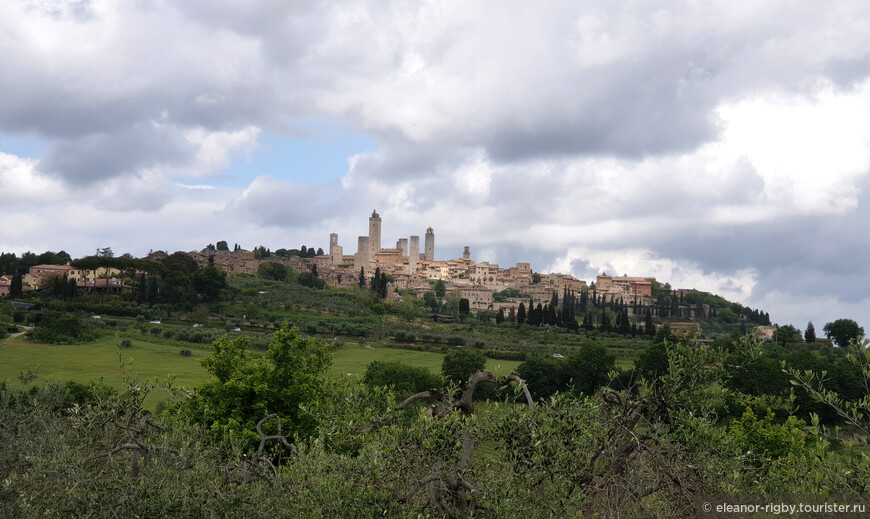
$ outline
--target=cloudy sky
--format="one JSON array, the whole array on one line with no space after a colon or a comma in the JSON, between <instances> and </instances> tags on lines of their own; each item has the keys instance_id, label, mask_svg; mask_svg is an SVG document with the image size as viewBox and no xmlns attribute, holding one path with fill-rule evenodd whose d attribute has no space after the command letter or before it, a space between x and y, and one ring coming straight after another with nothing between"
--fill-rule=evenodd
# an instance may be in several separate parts
<instances>
[{"instance_id":1,"label":"cloudy sky","mask_svg":"<svg viewBox=\"0 0 870 519\"><path fill-rule=\"evenodd\" d=\"M870 326L870 5L866 2L766 1L577 1L289 2L285 0L12 0L0 2L0 251L61 250L83 257L101 246L142 257L151 249L194 250L222 239L249 248L327 247L330 231L351 254L373 208L383 216L384 245L434 226L437 259L457 258L468 244L474 259L507 265L528 260L537 272L564 271L591 281L598 273L652 275L677 287L704 289L769 312L774 321L800 327L848 316Z\"/></svg>"}]
</instances>

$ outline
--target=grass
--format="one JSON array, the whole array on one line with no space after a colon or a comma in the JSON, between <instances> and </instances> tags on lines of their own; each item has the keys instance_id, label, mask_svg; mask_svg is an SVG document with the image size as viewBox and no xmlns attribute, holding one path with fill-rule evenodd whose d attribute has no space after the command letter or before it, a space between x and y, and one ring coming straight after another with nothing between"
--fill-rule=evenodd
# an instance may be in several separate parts
<instances>
[{"instance_id":1,"label":"grass","mask_svg":"<svg viewBox=\"0 0 870 519\"><path fill-rule=\"evenodd\" d=\"M210 356L210 350L191 348L191 357L181 357L179 346L162 344L151 338L147 341L132 339L130 348L118 348L119 338L103 337L94 342L72 345L57 345L34 343L19 339L0 341L0 383L5 382L8 387L19 389L24 388L18 374L39 367L37 384L52 380L102 383L117 389L123 388L126 379L151 380L173 376L176 386L191 388L201 385L207 375L199 360ZM399 361L408 365L424 367L440 375L443 354L382 347L376 348L355 345L345 345L335 351L330 375L337 377L349 375L353 378L361 378L368 364L376 360ZM486 368L498 376L510 373L520 364L516 361L487 359ZM158 402L167 398L160 393L150 395L144 405L153 410Z\"/></svg>"},{"instance_id":2,"label":"grass","mask_svg":"<svg viewBox=\"0 0 870 519\"><path fill-rule=\"evenodd\" d=\"M444 355L437 353L423 352L382 347L367 347L356 345L346 345L334 351L334 361L330 373L335 376L348 376L359 379L363 374L367 365L373 361L398 361L408 365L424 367L436 374L440 374ZM486 368L498 376L504 375L515 371L520 362L516 361L487 359Z\"/></svg>"},{"instance_id":3,"label":"grass","mask_svg":"<svg viewBox=\"0 0 870 519\"><path fill-rule=\"evenodd\" d=\"M158 344L132 339L130 348L118 348L118 339L111 337L103 337L94 342L71 345L56 345L36 343L18 340L0 342L0 382L6 382L7 386L19 389L23 387L18 374L39 367L37 383L52 380L101 383L117 389L123 388L125 379L134 378L141 380L163 379L173 375L176 385L191 388L202 382L206 375L198 360L209 356L211 351L191 348L191 357L181 357L179 347ZM152 408L157 401L165 399L163 395L155 394L146 399L146 407Z\"/></svg>"}]
</instances>

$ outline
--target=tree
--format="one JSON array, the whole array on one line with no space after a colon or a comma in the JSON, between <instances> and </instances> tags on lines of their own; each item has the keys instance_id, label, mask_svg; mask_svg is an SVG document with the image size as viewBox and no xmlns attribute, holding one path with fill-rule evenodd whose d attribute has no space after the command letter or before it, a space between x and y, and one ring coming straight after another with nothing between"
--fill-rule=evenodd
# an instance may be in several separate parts
<instances>
[{"instance_id":1,"label":"tree","mask_svg":"<svg viewBox=\"0 0 870 519\"><path fill-rule=\"evenodd\" d=\"M287 278L287 269L283 264L275 262L262 262L258 267L258 277L271 280L280 281L285 281Z\"/></svg>"},{"instance_id":2,"label":"tree","mask_svg":"<svg viewBox=\"0 0 870 519\"><path fill-rule=\"evenodd\" d=\"M423 391L440 387L442 382L441 378L425 367L409 366L397 361L373 361L366 368L362 381L368 386L392 386L396 394L401 398Z\"/></svg>"},{"instance_id":3,"label":"tree","mask_svg":"<svg viewBox=\"0 0 870 519\"><path fill-rule=\"evenodd\" d=\"M358 284L360 288L365 288L366 284L366 279L364 267L361 267L360 272Z\"/></svg>"},{"instance_id":4,"label":"tree","mask_svg":"<svg viewBox=\"0 0 870 519\"><path fill-rule=\"evenodd\" d=\"M428 307L433 313L437 309L438 305L438 301L434 293L430 291L424 293L423 298L424 306Z\"/></svg>"},{"instance_id":5,"label":"tree","mask_svg":"<svg viewBox=\"0 0 870 519\"><path fill-rule=\"evenodd\" d=\"M801 335L798 329L792 325L788 324L780 327L775 330L773 334L773 341L782 345L795 342L801 342Z\"/></svg>"},{"instance_id":6,"label":"tree","mask_svg":"<svg viewBox=\"0 0 870 519\"><path fill-rule=\"evenodd\" d=\"M544 400L557 392L566 390L567 386L563 368L564 360L556 359L549 357L542 357L535 355L531 355L517 367L517 372L529 387L530 392L535 400Z\"/></svg>"},{"instance_id":7,"label":"tree","mask_svg":"<svg viewBox=\"0 0 870 519\"><path fill-rule=\"evenodd\" d=\"M531 284L539 284L541 281L541 275L538 273L533 273L532 277L532 281Z\"/></svg>"},{"instance_id":8,"label":"tree","mask_svg":"<svg viewBox=\"0 0 870 519\"><path fill-rule=\"evenodd\" d=\"M676 338L671 332L669 323L665 322L657 331L654 338L653 342L657 344L666 341L675 341Z\"/></svg>"},{"instance_id":9,"label":"tree","mask_svg":"<svg viewBox=\"0 0 870 519\"><path fill-rule=\"evenodd\" d=\"M856 321L849 319L838 319L825 325L823 329L825 335L833 341L838 347L845 347L853 340L864 336L864 329Z\"/></svg>"},{"instance_id":10,"label":"tree","mask_svg":"<svg viewBox=\"0 0 870 519\"><path fill-rule=\"evenodd\" d=\"M145 304L147 297L146 286L147 288L145 272L140 275L139 282L137 288L137 304Z\"/></svg>"},{"instance_id":11,"label":"tree","mask_svg":"<svg viewBox=\"0 0 870 519\"><path fill-rule=\"evenodd\" d=\"M217 301L220 295L221 290L226 288L226 280L227 276L226 272L218 270L214 263L214 258L210 256L208 264L205 267L194 272L191 277L192 284L197 293L209 302Z\"/></svg>"},{"instance_id":12,"label":"tree","mask_svg":"<svg viewBox=\"0 0 870 519\"><path fill-rule=\"evenodd\" d=\"M224 336L213 343L214 353L202 363L210 377L194 398L181 406L182 410L195 421L204 425L219 440L227 440L231 435L251 447L260 441L260 437L256 432L256 423L267 413L277 413L291 438L298 440L315 435L318 421L316 408L320 405L325 392L324 376L331 363L330 347L311 338L302 338L298 329L285 326L275 332L265 355L256 357L249 352L249 339L243 335L231 341Z\"/></svg>"},{"instance_id":13,"label":"tree","mask_svg":"<svg viewBox=\"0 0 870 519\"><path fill-rule=\"evenodd\" d=\"M10 296L14 298L21 297L23 294L23 280L21 274L15 273L12 277L10 287Z\"/></svg>"},{"instance_id":14,"label":"tree","mask_svg":"<svg viewBox=\"0 0 870 519\"><path fill-rule=\"evenodd\" d=\"M518 325L524 324L526 320L526 311L525 306L522 301L519 305L516 316L516 321Z\"/></svg>"},{"instance_id":15,"label":"tree","mask_svg":"<svg viewBox=\"0 0 870 519\"><path fill-rule=\"evenodd\" d=\"M499 308L498 312L497 312L495 320L496 320L496 324L502 324L505 320L505 314L503 306L502 308Z\"/></svg>"},{"instance_id":16,"label":"tree","mask_svg":"<svg viewBox=\"0 0 870 519\"><path fill-rule=\"evenodd\" d=\"M96 256L100 257L111 258L115 255L114 254L111 247L106 247L104 248L98 248L96 252Z\"/></svg>"},{"instance_id":17,"label":"tree","mask_svg":"<svg viewBox=\"0 0 870 519\"><path fill-rule=\"evenodd\" d=\"M669 365L666 346L664 342L649 344L640 354L634 362L635 370L642 376L649 379L652 379L663 376L668 373Z\"/></svg>"},{"instance_id":18,"label":"tree","mask_svg":"<svg viewBox=\"0 0 870 519\"><path fill-rule=\"evenodd\" d=\"M227 242L222 240L223 241L218 241L216 245L216 250L221 251L229 251L228 243Z\"/></svg>"},{"instance_id":19,"label":"tree","mask_svg":"<svg viewBox=\"0 0 870 519\"><path fill-rule=\"evenodd\" d=\"M477 371L481 371L485 368L486 359L482 353L465 349L453 349L445 357L442 364L442 374L447 382L454 382L461 384L468 380L469 376Z\"/></svg>"},{"instance_id":20,"label":"tree","mask_svg":"<svg viewBox=\"0 0 870 519\"><path fill-rule=\"evenodd\" d=\"M159 292L157 278L151 275L149 284L148 303L151 305L157 304Z\"/></svg>"},{"instance_id":21,"label":"tree","mask_svg":"<svg viewBox=\"0 0 870 519\"><path fill-rule=\"evenodd\" d=\"M369 287L371 292L378 294L379 290L380 276L380 269L381 268L377 267L370 281L370 285Z\"/></svg>"},{"instance_id":22,"label":"tree","mask_svg":"<svg viewBox=\"0 0 870 519\"><path fill-rule=\"evenodd\" d=\"M459 303L459 313L463 315L468 315L470 312L470 303L468 299L466 298L460 298Z\"/></svg>"},{"instance_id":23,"label":"tree","mask_svg":"<svg viewBox=\"0 0 870 519\"><path fill-rule=\"evenodd\" d=\"M565 376L572 381L575 392L590 395L594 394L601 386L607 383L609 372L613 370L615 365L615 356L609 352L604 345L593 343L585 343L578 351L567 358L565 364Z\"/></svg>"},{"instance_id":24,"label":"tree","mask_svg":"<svg viewBox=\"0 0 870 519\"><path fill-rule=\"evenodd\" d=\"M603 332L608 332L612 329L609 317L608 316L606 310L602 310L602 314L601 323L599 326L599 330Z\"/></svg>"},{"instance_id":25,"label":"tree","mask_svg":"<svg viewBox=\"0 0 870 519\"><path fill-rule=\"evenodd\" d=\"M650 310L648 309L645 314L644 329L644 333L649 336L655 336L656 332L655 326L653 322Z\"/></svg>"},{"instance_id":26,"label":"tree","mask_svg":"<svg viewBox=\"0 0 870 519\"><path fill-rule=\"evenodd\" d=\"M435 294L439 299L443 299L446 294L446 283L442 280L437 280L434 285Z\"/></svg>"},{"instance_id":27,"label":"tree","mask_svg":"<svg viewBox=\"0 0 870 519\"><path fill-rule=\"evenodd\" d=\"M814 325L811 320L807 326L804 336L805 342L809 343L813 343L816 341L816 337Z\"/></svg>"},{"instance_id":28,"label":"tree","mask_svg":"<svg viewBox=\"0 0 870 519\"><path fill-rule=\"evenodd\" d=\"M187 254L178 250L167 257L162 261L167 271L176 271L185 275L189 275L196 271L199 267L196 261Z\"/></svg>"}]
</instances>

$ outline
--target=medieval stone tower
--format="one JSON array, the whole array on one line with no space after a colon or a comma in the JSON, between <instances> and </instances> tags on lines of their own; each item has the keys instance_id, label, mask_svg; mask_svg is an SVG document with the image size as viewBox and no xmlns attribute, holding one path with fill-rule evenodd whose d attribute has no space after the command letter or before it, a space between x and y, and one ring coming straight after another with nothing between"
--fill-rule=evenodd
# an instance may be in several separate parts
<instances>
[{"instance_id":1,"label":"medieval stone tower","mask_svg":"<svg viewBox=\"0 0 870 519\"><path fill-rule=\"evenodd\" d=\"M427 261L434 261L434 255L435 241L433 227L428 227L425 236L425 242L424 259Z\"/></svg>"},{"instance_id":2,"label":"medieval stone tower","mask_svg":"<svg viewBox=\"0 0 870 519\"><path fill-rule=\"evenodd\" d=\"M343 247L338 244L338 236L335 232L330 234L329 249L329 254L333 265L338 265L342 263L343 259Z\"/></svg>"},{"instance_id":3,"label":"medieval stone tower","mask_svg":"<svg viewBox=\"0 0 870 519\"><path fill-rule=\"evenodd\" d=\"M381 219L377 212L373 210L372 214L369 220L369 245L371 248L371 252L370 259L373 259L375 254L381 250Z\"/></svg>"},{"instance_id":4,"label":"medieval stone tower","mask_svg":"<svg viewBox=\"0 0 870 519\"><path fill-rule=\"evenodd\" d=\"M357 252L354 258L354 265L355 269L365 268L366 270L370 270L370 257L371 249L368 236L358 236L358 243Z\"/></svg>"},{"instance_id":5,"label":"medieval stone tower","mask_svg":"<svg viewBox=\"0 0 870 519\"><path fill-rule=\"evenodd\" d=\"M463 255L463 259L470 259L470 246L465 246L464 248Z\"/></svg>"},{"instance_id":6,"label":"medieval stone tower","mask_svg":"<svg viewBox=\"0 0 870 519\"><path fill-rule=\"evenodd\" d=\"M419 236L410 236L408 256L409 260L409 271L412 273L416 272L417 266L417 262L419 258Z\"/></svg>"}]
</instances>

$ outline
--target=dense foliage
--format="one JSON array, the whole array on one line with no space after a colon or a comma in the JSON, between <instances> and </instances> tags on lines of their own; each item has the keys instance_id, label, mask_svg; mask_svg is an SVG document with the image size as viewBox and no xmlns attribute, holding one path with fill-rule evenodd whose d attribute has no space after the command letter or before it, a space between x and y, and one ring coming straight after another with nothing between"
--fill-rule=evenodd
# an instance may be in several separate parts
<instances>
[{"instance_id":1,"label":"dense foliage","mask_svg":"<svg viewBox=\"0 0 870 519\"><path fill-rule=\"evenodd\" d=\"M289 438L306 439L316 432L318 405L323 395L323 376L331 360L328 346L313 339L300 337L298 330L284 327L274 333L265 355L256 355L248 351L249 341L244 335L233 340L223 337L214 342L214 354L202 363L211 377L195 396L177 407L177 413L188 417L196 423L206 426L216 440L234 439L244 445L252 446L259 441L255 425L265 414L274 413L286 424L285 431Z\"/></svg>"},{"instance_id":2,"label":"dense foliage","mask_svg":"<svg viewBox=\"0 0 870 519\"><path fill-rule=\"evenodd\" d=\"M367 366L362 381L369 386L391 387L398 398L404 398L412 394L434 388L442 387L442 379L424 367L409 366L396 361L373 361Z\"/></svg>"},{"instance_id":3,"label":"dense foliage","mask_svg":"<svg viewBox=\"0 0 870 519\"><path fill-rule=\"evenodd\" d=\"M782 419L758 402L747 401L738 415L722 419L715 409L726 377L726 355L756 358L760 344L742 340L729 352L665 343L668 369L658 377L660 384L640 383L626 390L600 389L595 397L562 393L530 407L511 403L478 404L479 414L468 416L454 412L435 419L420 407L400 408L389 389L340 381L322 381L310 409L317 409L317 419L310 423L303 414L278 419L260 415L251 416L264 428L258 445L243 444L233 435L216 437L213 430L187 413L153 416L140 407L152 384L132 383L120 393L51 384L22 393L0 387L0 507L11 517L82 516L212 517L241 516L344 517L438 517L442 516L549 517L559 516L684 517L693 515L699 497L716 494L846 494L859 502L870 489L870 460L858 451L837 449L831 442L837 432L792 415ZM253 361L230 342L222 343L209 365L217 382L250 372L252 364L277 373L290 352L302 349L319 358L288 329L268 360ZM282 391L283 379L263 377L257 380L271 391ZM869 359L866 345L854 351L852 361L860 365ZM281 438L295 438L293 449L282 443ZM187 396L179 407L192 400L205 400L200 396ZM305 424L306 435L294 434L300 424ZM864 414L854 424L868 426ZM240 409L226 408L231 417Z\"/></svg>"}]
</instances>

